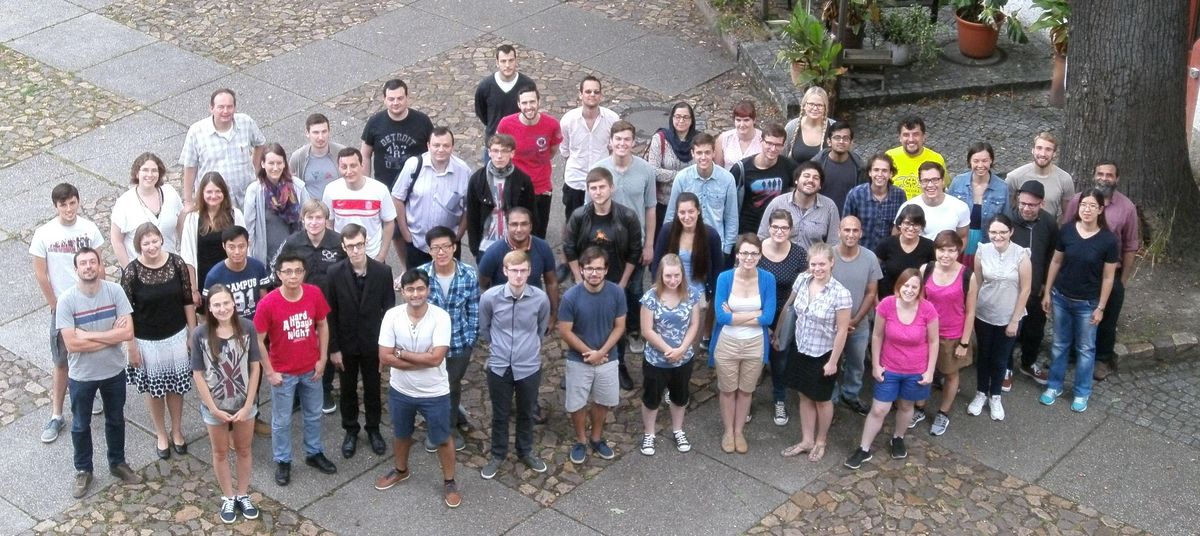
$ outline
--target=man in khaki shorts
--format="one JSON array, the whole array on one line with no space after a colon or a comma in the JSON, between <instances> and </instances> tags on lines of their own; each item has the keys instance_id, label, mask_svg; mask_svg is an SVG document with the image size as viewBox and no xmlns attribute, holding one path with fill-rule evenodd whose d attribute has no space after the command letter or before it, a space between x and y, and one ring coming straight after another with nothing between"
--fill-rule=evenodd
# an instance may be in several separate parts
<instances>
[{"instance_id":1,"label":"man in khaki shorts","mask_svg":"<svg viewBox=\"0 0 1200 536\"><path fill-rule=\"evenodd\" d=\"M583 284L574 286L565 293L559 308L558 332L567 346L565 408L571 415L577 440L570 450L571 463L580 464L586 460L587 444L602 459L613 459L614 453L602 436L603 425L608 412L619 403L618 361L616 347L624 333L627 309L624 292L621 287L605 279L609 261L600 247L592 246L585 249L578 259ZM591 420L591 436L585 435L588 416ZM590 398L592 403L588 411L583 411Z\"/></svg>"}]
</instances>

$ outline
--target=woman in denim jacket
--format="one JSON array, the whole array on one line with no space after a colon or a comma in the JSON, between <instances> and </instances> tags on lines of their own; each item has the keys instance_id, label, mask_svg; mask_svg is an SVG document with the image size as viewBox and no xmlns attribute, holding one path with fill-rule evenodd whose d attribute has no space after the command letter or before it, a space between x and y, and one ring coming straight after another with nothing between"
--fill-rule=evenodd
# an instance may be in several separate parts
<instances>
[{"instance_id":1,"label":"woman in denim jacket","mask_svg":"<svg viewBox=\"0 0 1200 536\"><path fill-rule=\"evenodd\" d=\"M947 191L948 194L966 203L971 209L969 229L964 252L964 263L971 264L976 250L980 243L987 242L983 225L997 214L1006 214L1009 208L1009 194L1006 183L991 170L994 160L994 149L988 142L976 142L969 147L967 153L968 171L956 176Z\"/></svg>"}]
</instances>

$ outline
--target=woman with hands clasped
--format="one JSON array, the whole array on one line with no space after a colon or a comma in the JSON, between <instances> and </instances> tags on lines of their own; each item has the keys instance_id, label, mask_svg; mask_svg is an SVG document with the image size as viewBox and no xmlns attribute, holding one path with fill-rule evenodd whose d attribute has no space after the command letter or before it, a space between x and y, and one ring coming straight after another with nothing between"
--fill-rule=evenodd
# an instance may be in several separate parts
<instances>
[{"instance_id":1,"label":"woman with hands clasped","mask_svg":"<svg viewBox=\"0 0 1200 536\"><path fill-rule=\"evenodd\" d=\"M809 452L809 462L818 462L823 458L833 413L832 397L839 363L847 338L851 316L852 299L849 290L832 277L834 250L825 243L817 242L808 249L808 271L798 276L792 290L792 304L795 314L794 353L788 356L784 381L790 387L799 391L800 405L801 441L783 451L782 456L789 457Z\"/></svg>"},{"instance_id":2,"label":"woman with hands clasped","mask_svg":"<svg viewBox=\"0 0 1200 536\"><path fill-rule=\"evenodd\" d=\"M254 403L259 382L261 353L256 331L252 322L237 316L232 293L223 285L218 284L209 288L205 327L194 332L191 338L191 364L197 391L202 401L200 412L209 432L214 470L222 493L220 515L222 522L233 523L239 510L246 519L255 519L260 515L248 496L252 461L251 448L257 408ZM237 488L235 493L228 461L231 434L236 453Z\"/></svg>"},{"instance_id":3,"label":"woman with hands clasped","mask_svg":"<svg viewBox=\"0 0 1200 536\"><path fill-rule=\"evenodd\" d=\"M922 297L923 281L920 272L914 267L903 271L896 280L894 294L883 299L876 309L877 316L872 335L872 372L875 382L872 407L865 421L860 445L844 464L849 469L858 469L864 463L872 459L871 444L880 430L893 402L899 401L889 452L894 460L908 457L903 438L914 410L913 402L928 399L938 353L939 327L938 313L933 305Z\"/></svg>"},{"instance_id":4,"label":"woman with hands clasped","mask_svg":"<svg viewBox=\"0 0 1200 536\"><path fill-rule=\"evenodd\" d=\"M666 254L659 262L655 285L641 297L641 330L647 342L643 364L643 377L642 416L644 432L640 453L652 456L655 452L655 423L665 390L669 393L672 437L678 452L689 452L691 446L683 430L684 416L689 399L690 383L693 367L693 345L699 330L703 303L701 291L690 286L685 280L681 259L676 254Z\"/></svg>"}]
</instances>

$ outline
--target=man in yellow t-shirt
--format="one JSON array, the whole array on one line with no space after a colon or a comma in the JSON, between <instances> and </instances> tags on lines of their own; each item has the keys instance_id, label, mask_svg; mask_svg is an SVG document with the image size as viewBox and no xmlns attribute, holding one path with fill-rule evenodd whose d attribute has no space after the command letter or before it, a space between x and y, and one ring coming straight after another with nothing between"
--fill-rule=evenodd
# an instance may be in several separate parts
<instances>
[{"instance_id":1,"label":"man in yellow t-shirt","mask_svg":"<svg viewBox=\"0 0 1200 536\"><path fill-rule=\"evenodd\" d=\"M926 137L925 124L922 118L914 116L910 116L901 120L898 129L900 145L885 152L893 159L897 171L893 179L893 183L905 191L908 200L920 195L921 191L918 179L918 169L921 164L928 161L936 162L945 168L944 158L938 153L924 146Z\"/></svg>"}]
</instances>

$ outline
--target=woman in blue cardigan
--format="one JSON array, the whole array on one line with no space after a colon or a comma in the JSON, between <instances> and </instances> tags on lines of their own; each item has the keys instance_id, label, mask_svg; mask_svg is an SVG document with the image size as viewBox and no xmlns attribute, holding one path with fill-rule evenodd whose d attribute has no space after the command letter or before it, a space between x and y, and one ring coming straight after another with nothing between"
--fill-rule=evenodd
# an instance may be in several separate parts
<instances>
[{"instance_id":1,"label":"woman in blue cardigan","mask_svg":"<svg viewBox=\"0 0 1200 536\"><path fill-rule=\"evenodd\" d=\"M752 233L739 235L733 250L736 260L734 269L723 272L718 276L714 300L715 320L709 351L709 366L715 366L718 383L720 408L724 427L721 449L727 453L746 453L749 449L742 430L750 410L751 399L764 364L768 361L768 329L775 320L775 276L757 266L761 257L761 241Z\"/></svg>"}]
</instances>

